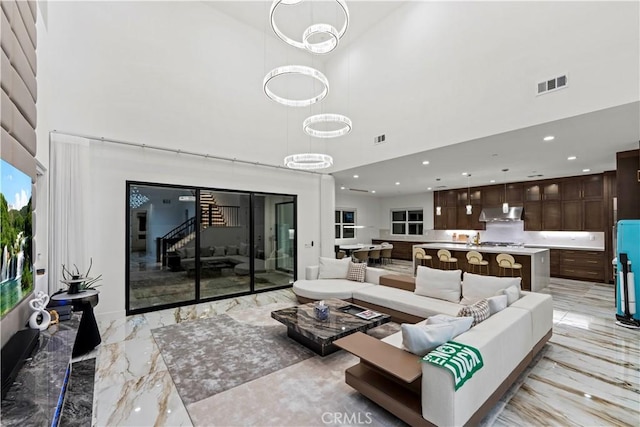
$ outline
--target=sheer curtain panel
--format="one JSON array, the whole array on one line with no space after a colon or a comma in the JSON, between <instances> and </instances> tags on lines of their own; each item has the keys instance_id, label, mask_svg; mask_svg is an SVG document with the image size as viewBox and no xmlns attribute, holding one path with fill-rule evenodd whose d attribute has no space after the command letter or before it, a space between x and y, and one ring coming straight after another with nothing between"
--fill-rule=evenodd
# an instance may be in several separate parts
<instances>
[{"instance_id":1,"label":"sheer curtain panel","mask_svg":"<svg viewBox=\"0 0 640 427\"><path fill-rule=\"evenodd\" d=\"M88 139L70 136L57 133L50 133L51 154L50 159L50 212L49 289L51 293L64 286L60 281L62 277L62 263L69 268L76 264L83 274L89 266L91 254L87 253L89 246L90 230L88 230L88 222L90 195L90 143Z\"/></svg>"}]
</instances>

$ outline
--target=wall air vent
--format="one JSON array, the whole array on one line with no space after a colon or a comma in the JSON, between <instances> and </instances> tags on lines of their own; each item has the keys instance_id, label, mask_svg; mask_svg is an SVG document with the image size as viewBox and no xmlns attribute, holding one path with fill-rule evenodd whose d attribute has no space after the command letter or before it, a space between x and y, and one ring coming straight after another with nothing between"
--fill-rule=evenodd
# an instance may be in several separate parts
<instances>
[{"instance_id":1,"label":"wall air vent","mask_svg":"<svg viewBox=\"0 0 640 427\"><path fill-rule=\"evenodd\" d=\"M350 191L359 192L367 193L369 192L368 190L364 190L360 189L349 188Z\"/></svg>"},{"instance_id":2,"label":"wall air vent","mask_svg":"<svg viewBox=\"0 0 640 427\"><path fill-rule=\"evenodd\" d=\"M386 136L387 135L384 134L374 137L374 145L381 144L386 142Z\"/></svg>"},{"instance_id":3,"label":"wall air vent","mask_svg":"<svg viewBox=\"0 0 640 427\"><path fill-rule=\"evenodd\" d=\"M568 87L568 74L563 75L546 80L537 84L537 95L540 95L559 90Z\"/></svg>"}]
</instances>

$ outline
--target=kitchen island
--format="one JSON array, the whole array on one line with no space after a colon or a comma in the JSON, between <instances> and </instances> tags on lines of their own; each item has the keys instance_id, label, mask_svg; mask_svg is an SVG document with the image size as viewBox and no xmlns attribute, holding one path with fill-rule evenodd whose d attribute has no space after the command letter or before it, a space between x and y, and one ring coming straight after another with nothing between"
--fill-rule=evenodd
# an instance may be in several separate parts
<instances>
[{"instance_id":1,"label":"kitchen island","mask_svg":"<svg viewBox=\"0 0 640 427\"><path fill-rule=\"evenodd\" d=\"M433 264L434 268L438 268L438 258L437 254L438 250L443 249L449 250L452 254L452 256L458 259L458 267L466 272L470 270L466 256L467 252L472 251L480 252L485 260L489 261L489 275L499 276L499 268L496 260L496 256L501 253L510 254L515 258L516 262L522 264L522 290L539 291L548 286L550 281L550 252L548 248L536 248L517 246L505 246L464 245L451 243L428 243L413 245L413 248L423 248L427 254L433 256ZM517 271L514 271L514 275L517 275ZM415 269L415 258L414 260L414 271Z\"/></svg>"}]
</instances>

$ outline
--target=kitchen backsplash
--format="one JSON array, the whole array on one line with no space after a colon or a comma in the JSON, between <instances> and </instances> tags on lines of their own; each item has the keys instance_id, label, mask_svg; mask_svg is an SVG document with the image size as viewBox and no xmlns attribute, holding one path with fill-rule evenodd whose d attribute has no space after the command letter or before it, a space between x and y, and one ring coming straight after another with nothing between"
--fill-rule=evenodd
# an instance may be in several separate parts
<instances>
[{"instance_id":1,"label":"kitchen backsplash","mask_svg":"<svg viewBox=\"0 0 640 427\"><path fill-rule=\"evenodd\" d=\"M493 241L496 242L509 242L522 243L530 245L553 246L563 247L563 246L580 248L581 247L593 249L604 249L604 232L566 231L524 231L524 221L518 221L499 223L501 222L487 223L487 229L480 231L480 238L481 242ZM426 230L424 234L424 239L433 240L451 241L453 234L468 234L473 237L479 231L475 230Z\"/></svg>"}]
</instances>

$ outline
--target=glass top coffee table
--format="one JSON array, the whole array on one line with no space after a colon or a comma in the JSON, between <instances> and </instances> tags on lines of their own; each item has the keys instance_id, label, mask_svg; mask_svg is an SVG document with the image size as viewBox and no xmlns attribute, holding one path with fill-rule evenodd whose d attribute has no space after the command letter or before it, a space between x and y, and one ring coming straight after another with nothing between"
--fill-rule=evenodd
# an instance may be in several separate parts
<instances>
[{"instance_id":1,"label":"glass top coffee table","mask_svg":"<svg viewBox=\"0 0 640 427\"><path fill-rule=\"evenodd\" d=\"M358 306L339 299L327 299L324 304L330 307L330 312L327 320L318 320L315 315L315 303L304 304L271 312L271 317L287 326L287 332L288 336L322 356L330 354L340 349L332 343L338 339L356 332L365 332L370 329L390 321L390 315L380 313L376 316L369 319L365 319L357 316L368 310L367 308Z\"/></svg>"}]
</instances>

